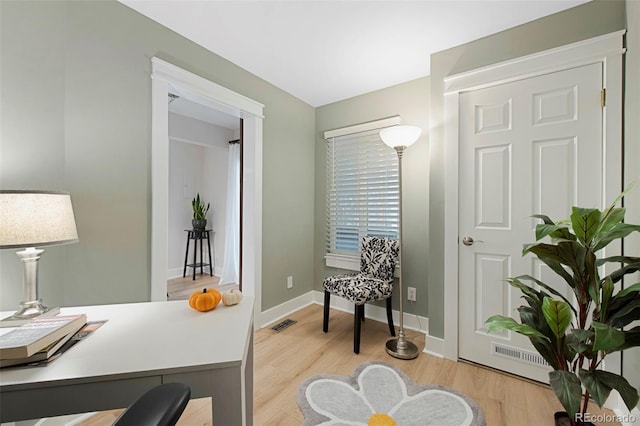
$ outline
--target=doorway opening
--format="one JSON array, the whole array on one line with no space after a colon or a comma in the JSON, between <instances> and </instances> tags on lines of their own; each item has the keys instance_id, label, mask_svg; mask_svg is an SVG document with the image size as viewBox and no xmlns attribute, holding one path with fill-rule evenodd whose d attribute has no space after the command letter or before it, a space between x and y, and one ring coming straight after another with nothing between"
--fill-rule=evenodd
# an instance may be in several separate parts
<instances>
[{"instance_id":1,"label":"doorway opening","mask_svg":"<svg viewBox=\"0 0 640 426\"><path fill-rule=\"evenodd\" d=\"M242 119L242 199L243 213L241 219L241 229L240 244L242 251L239 262L243 293L254 300L254 324L261 325L262 229L262 135L263 105L217 84L155 57L152 60L152 107L151 184L152 188L151 211L151 273L150 300L155 301L167 300L166 288L169 242L168 234L169 174L169 126L168 122L169 104L167 100L172 90L178 88L182 91L177 94L197 103L227 114L238 120Z\"/></svg>"},{"instance_id":2,"label":"doorway opening","mask_svg":"<svg viewBox=\"0 0 640 426\"><path fill-rule=\"evenodd\" d=\"M242 131L243 120L205 105L190 100L183 89L171 85L168 99L169 107L169 172L167 296L169 300L186 299L195 291L204 288L216 288L223 291L233 288L242 290L241 273L241 245ZM206 224L204 232L194 230L192 225L193 213L192 202L197 197L207 209L205 216Z\"/></svg>"}]
</instances>

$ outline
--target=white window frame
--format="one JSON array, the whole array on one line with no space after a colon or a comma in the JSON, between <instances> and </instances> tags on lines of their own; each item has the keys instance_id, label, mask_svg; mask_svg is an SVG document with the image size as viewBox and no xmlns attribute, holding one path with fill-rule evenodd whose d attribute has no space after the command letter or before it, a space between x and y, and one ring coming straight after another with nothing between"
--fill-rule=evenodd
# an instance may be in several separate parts
<instances>
[{"instance_id":1,"label":"white window frame","mask_svg":"<svg viewBox=\"0 0 640 426\"><path fill-rule=\"evenodd\" d=\"M324 139L328 141L334 138L368 132L385 128L401 124L401 120L400 116L394 116L388 118L327 131L324 132ZM360 268L360 255L359 251L352 254L338 253L332 253L327 251L325 258L325 262L326 266L342 269L358 271Z\"/></svg>"}]
</instances>

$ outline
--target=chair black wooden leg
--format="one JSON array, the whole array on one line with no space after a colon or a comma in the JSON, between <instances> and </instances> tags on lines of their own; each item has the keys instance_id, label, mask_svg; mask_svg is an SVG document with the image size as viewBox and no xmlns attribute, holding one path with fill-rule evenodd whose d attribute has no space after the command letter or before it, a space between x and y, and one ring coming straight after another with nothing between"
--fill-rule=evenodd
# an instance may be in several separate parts
<instances>
[{"instance_id":1,"label":"chair black wooden leg","mask_svg":"<svg viewBox=\"0 0 640 426\"><path fill-rule=\"evenodd\" d=\"M330 305L330 292L325 290L324 295L324 302L323 323L323 330L325 333L328 332L329 313Z\"/></svg>"},{"instance_id":2,"label":"chair black wooden leg","mask_svg":"<svg viewBox=\"0 0 640 426\"><path fill-rule=\"evenodd\" d=\"M361 319L363 323L365 320L365 304L363 304L361 309L361 317L362 317Z\"/></svg>"},{"instance_id":3,"label":"chair black wooden leg","mask_svg":"<svg viewBox=\"0 0 640 426\"><path fill-rule=\"evenodd\" d=\"M354 353L359 354L360 349L360 345L361 325L364 309L364 305L355 305L354 318Z\"/></svg>"},{"instance_id":4,"label":"chair black wooden leg","mask_svg":"<svg viewBox=\"0 0 640 426\"><path fill-rule=\"evenodd\" d=\"M392 312L392 298L390 297L386 299L386 304L387 318L390 332L391 336L396 336Z\"/></svg>"}]
</instances>

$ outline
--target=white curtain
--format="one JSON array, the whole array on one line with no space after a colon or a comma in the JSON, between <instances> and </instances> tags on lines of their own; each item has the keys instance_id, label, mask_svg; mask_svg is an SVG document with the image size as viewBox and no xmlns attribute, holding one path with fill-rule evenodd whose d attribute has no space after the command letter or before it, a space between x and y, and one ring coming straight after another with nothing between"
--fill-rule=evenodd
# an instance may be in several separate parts
<instances>
[{"instance_id":1,"label":"white curtain","mask_svg":"<svg viewBox=\"0 0 640 426\"><path fill-rule=\"evenodd\" d=\"M238 143L229 144L228 166L227 189L226 216L225 244L224 263L220 281L221 284L239 283L239 256L240 248L239 233L240 225L239 221L240 211L240 147Z\"/></svg>"}]
</instances>

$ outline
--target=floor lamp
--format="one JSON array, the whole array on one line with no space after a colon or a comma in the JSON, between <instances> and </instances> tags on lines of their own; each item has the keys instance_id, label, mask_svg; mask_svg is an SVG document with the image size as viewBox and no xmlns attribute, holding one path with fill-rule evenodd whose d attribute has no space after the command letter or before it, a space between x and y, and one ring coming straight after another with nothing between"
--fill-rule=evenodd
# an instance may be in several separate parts
<instances>
[{"instance_id":1,"label":"floor lamp","mask_svg":"<svg viewBox=\"0 0 640 426\"><path fill-rule=\"evenodd\" d=\"M24 191L2 190L0 194L0 248L4 249L13 248L25 248L17 253L23 264L23 299L20 303L20 309L12 316L3 320L8 324L15 320L32 318L46 313L49 309L42 304L38 296L38 262L44 250L35 247L73 243L78 241L77 231L71 201L70 195L66 193L39 191Z\"/></svg>"},{"instance_id":2,"label":"floor lamp","mask_svg":"<svg viewBox=\"0 0 640 426\"><path fill-rule=\"evenodd\" d=\"M385 144L395 149L398 157L399 167L399 237L400 243L399 266L399 311L400 323L398 337L391 339L386 342L386 349L387 353L396 358L403 359L413 359L417 357L419 353L417 346L411 342L406 340L403 325L403 298L404 300L402 273L403 269L402 262L403 257L402 216L402 206L403 202L402 191L402 161L404 150L415 142L420 137L421 129L414 126L394 126L380 131L380 137Z\"/></svg>"}]
</instances>

